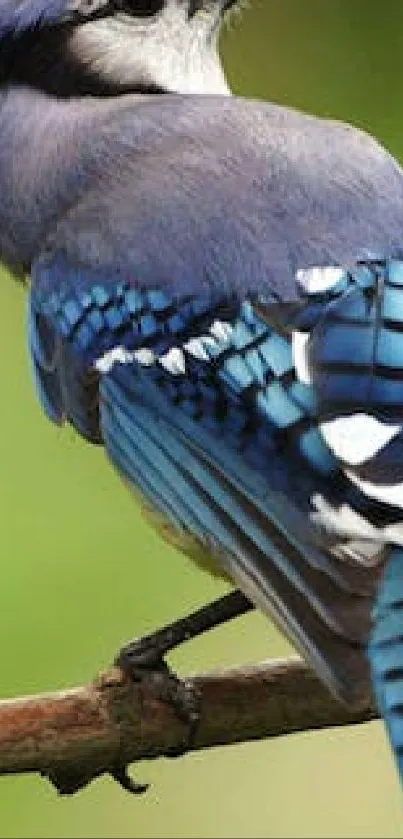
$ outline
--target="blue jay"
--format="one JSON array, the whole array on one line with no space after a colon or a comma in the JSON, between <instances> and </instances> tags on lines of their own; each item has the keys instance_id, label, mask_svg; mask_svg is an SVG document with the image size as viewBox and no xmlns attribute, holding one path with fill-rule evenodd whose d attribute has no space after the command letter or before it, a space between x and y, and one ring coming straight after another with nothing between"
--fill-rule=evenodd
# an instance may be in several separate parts
<instances>
[{"instance_id":1,"label":"blue jay","mask_svg":"<svg viewBox=\"0 0 403 839\"><path fill-rule=\"evenodd\" d=\"M403 328L403 171L374 139L352 127L272 105L231 96L218 55L217 40L222 21L237 3L223 0L1 0L0 17L0 255L14 273L29 276L28 341L37 393L46 415L56 423L68 422L88 441L103 445L108 457L165 534L196 559L214 561L244 594L229 595L220 613L206 607L191 625L185 620L148 641L162 655L194 631L256 605L277 623L334 694L349 703L365 703L374 690L402 774L403 770ZM123 649L117 661L134 672L151 650L135 643Z\"/></svg>"}]
</instances>

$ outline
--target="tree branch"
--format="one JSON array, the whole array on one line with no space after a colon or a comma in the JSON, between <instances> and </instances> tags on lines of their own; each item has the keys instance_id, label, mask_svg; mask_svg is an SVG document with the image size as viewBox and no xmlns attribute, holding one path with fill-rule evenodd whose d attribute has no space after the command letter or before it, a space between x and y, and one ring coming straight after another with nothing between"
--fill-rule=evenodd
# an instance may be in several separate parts
<instances>
[{"instance_id":1,"label":"tree branch","mask_svg":"<svg viewBox=\"0 0 403 839\"><path fill-rule=\"evenodd\" d=\"M151 676L133 684L117 667L106 671L90 684L70 690L22 698L0 701L0 774L31 772L35 771L47 776L61 793L68 794L74 792L102 773L117 774L132 762L140 759L181 754L190 750L278 736L297 731L360 723L376 718L377 713L374 706L353 710L334 699L306 665L298 657L265 662L254 667L209 673L184 680L182 685L197 696L199 717L193 731L192 742L188 743L189 727L178 715L171 703L161 697L160 685Z\"/></svg>"}]
</instances>

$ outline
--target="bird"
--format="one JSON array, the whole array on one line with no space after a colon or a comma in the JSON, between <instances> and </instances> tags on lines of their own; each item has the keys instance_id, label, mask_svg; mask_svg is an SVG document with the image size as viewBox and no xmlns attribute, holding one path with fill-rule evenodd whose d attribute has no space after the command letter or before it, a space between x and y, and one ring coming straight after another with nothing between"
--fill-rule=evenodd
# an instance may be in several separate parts
<instances>
[{"instance_id":1,"label":"bird","mask_svg":"<svg viewBox=\"0 0 403 839\"><path fill-rule=\"evenodd\" d=\"M256 606L275 622L337 698L357 707L374 695L389 736L398 771L403 775L403 172L398 162L376 139L354 126L231 93L217 48L221 27L240 4L229 0L1 0L0 17L0 258L15 277L27 279L27 351L37 395L45 415L56 424L68 424L90 443L100 446L161 533L197 562L231 580L235 591L173 627L122 648L116 660L134 675L144 666L159 665L171 647L200 631ZM129 786L123 767L119 779Z\"/></svg>"}]
</instances>

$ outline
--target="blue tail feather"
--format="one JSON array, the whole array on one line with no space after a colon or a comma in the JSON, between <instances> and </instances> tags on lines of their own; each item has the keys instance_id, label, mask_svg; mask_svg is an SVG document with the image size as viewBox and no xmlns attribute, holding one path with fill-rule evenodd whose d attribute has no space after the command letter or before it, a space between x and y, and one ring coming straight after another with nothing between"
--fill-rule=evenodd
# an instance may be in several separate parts
<instances>
[{"instance_id":1,"label":"blue tail feather","mask_svg":"<svg viewBox=\"0 0 403 839\"><path fill-rule=\"evenodd\" d=\"M403 777L403 550L399 548L392 548L385 567L384 576L377 597L373 615L373 628L368 649L373 685L379 709L384 719L402 779Z\"/></svg>"}]
</instances>

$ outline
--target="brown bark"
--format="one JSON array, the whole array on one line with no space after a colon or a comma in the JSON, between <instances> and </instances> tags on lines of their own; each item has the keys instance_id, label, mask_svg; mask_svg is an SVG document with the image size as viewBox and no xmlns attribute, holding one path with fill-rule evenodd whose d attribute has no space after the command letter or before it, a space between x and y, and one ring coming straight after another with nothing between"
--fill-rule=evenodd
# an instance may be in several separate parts
<instances>
[{"instance_id":1,"label":"brown bark","mask_svg":"<svg viewBox=\"0 0 403 839\"><path fill-rule=\"evenodd\" d=\"M104 772L117 773L129 764L140 759L184 753L189 750L279 736L298 731L359 723L374 719L378 714L373 706L352 710L333 698L304 663L298 657L265 662L257 666L199 675L182 681L181 686L197 698L198 716L189 743L189 725L181 719L165 691L165 697L159 679L146 676L141 682L131 683L118 668L109 669L88 685L70 690L16 699L0 701L0 774L38 771L49 778L62 794L72 793Z\"/></svg>"}]
</instances>

